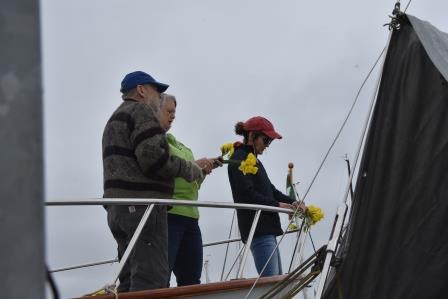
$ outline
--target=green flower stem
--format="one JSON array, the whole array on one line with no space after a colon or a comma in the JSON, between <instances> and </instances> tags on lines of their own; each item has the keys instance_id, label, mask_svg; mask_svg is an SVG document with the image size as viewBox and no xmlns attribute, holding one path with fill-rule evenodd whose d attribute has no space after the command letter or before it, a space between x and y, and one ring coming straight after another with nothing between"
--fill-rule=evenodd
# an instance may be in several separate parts
<instances>
[{"instance_id":1,"label":"green flower stem","mask_svg":"<svg viewBox=\"0 0 448 299\"><path fill-rule=\"evenodd\" d=\"M222 160L222 163L225 164L241 164L242 160L226 159L228 160Z\"/></svg>"}]
</instances>

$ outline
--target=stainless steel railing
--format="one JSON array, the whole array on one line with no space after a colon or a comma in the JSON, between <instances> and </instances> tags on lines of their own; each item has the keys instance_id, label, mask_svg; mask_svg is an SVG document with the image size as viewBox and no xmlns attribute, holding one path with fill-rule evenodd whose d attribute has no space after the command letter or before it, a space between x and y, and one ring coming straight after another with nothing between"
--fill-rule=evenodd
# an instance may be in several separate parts
<instances>
[{"instance_id":1,"label":"stainless steel railing","mask_svg":"<svg viewBox=\"0 0 448 299\"><path fill-rule=\"evenodd\" d=\"M290 214L291 210L287 209L262 205L242 204L233 203L180 200L176 199L172 200L164 199L141 199L117 198L111 199L95 198L93 199L81 199L58 201L46 201L45 206L73 206L96 205L144 205L148 206L122 258L119 263L118 268L114 276L113 284L117 284L119 275L133 248L155 204L156 205L175 205L233 209L247 209L256 211L256 212L246 244L240 250L225 279L227 280L242 252L243 257L237 272L237 278L243 278L244 268L246 262L250 247L260 215L262 211L274 212ZM117 262L118 258L105 261L62 268L52 270L49 272L57 272ZM236 242L242 240L238 238L230 239L207 243L203 245L203 247ZM296 232L296 230L290 232Z\"/></svg>"}]
</instances>

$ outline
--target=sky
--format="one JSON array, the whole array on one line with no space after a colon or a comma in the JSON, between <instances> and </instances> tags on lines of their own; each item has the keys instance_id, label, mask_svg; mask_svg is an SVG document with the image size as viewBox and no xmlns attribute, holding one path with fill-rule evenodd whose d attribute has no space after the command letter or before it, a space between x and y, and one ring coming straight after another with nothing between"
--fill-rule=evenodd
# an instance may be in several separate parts
<instances>
[{"instance_id":1,"label":"sky","mask_svg":"<svg viewBox=\"0 0 448 299\"><path fill-rule=\"evenodd\" d=\"M294 162L299 195L304 194L344 119L360 85L387 41L388 31L382 24L388 23L395 1L325 1L313 2L286 0L215 1L205 0L186 1L162 0L132 1L105 0L89 1L41 0L42 63L43 69L46 200L72 200L102 197L101 137L106 122L121 101L119 86L124 75L135 70L146 71L160 81L171 85L167 92L175 95L178 102L176 117L171 133L191 148L197 158L218 156L220 144L240 140L233 132L234 123L258 115L266 116L283 136L282 140L274 141L266 152L260 157L274 185L284 191L288 162ZM116 257L116 245L106 223L106 214L102 207L46 207L46 259L51 269L110 259ZM315 204L325 211L326 217L311 230L316 248L327 243L337 206L342 202L348 175L343 157L347 155L351 160L355 155L378 73L374 73L362 93L352 116L306 198L307 204ZM99 288L112 281L116 264L53 274L63 297L78 296ZM200 223L204 243L228 238L232 210L201 209ZM447 33L446 2L441 0L427 1L413 0L407 12L429 22ZM205 181L200 191L200 201L233 202L224 166L215 170ZM204 250L204 259L209 260L209 276L212 281L219 280L225 246ZM280 245L285 269L288 265L294 240L289 237ZM256 272L250 257L245 277L254 277ZM304 255L311 254L312 248L308 239ZM235 254L236 246L232 244L231 253ZM282 220L285 226L287 219L283 215Z\"/></svg>"}]
</instances>

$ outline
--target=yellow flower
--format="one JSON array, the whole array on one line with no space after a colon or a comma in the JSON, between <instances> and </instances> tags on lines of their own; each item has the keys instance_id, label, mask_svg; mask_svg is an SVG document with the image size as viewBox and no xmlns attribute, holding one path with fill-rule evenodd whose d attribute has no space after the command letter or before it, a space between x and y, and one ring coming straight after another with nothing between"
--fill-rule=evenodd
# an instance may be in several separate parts
<instances>
[{"instance_id":1,"label":"yellow flower","mask_svg":"<svg viewBox=\"0 0 448 299\"><path fill-rule=\"evenodd\" d=\"M247 164L254 165L255 167L257 160L254 154L253 153L249 153L245 161Z\"/></svg>"},{"instance_id":2,"label":"yellow flower","mask_svg":"<svg viewBox=\"0 0 448 299\"><path fill-rule=\"evenodd\" d=\"M258 170L258 167L254 166L256 165L256 158L254 154L250 153L249 153L246 159L247 160L242 161L238 169L243 172L244 175L248 174L256 174Z\"/></svg>"},{"instance_id":3,"label":"yellow flower","mask_svg":"<svg viewBox=\"0 0 448 299\"><path fill-rule=\"evenodd\" d=\"M296 230L298 228L296 224L297 223L292 222L288 227L288 230L293 231L291 230Z\"/></svg>"},{"instance_id":4,"label":"yellow flower","mask_svg":"<svg viewBox=\"0 0 448 299\"><path fill-rule=\"evenodd\" d=\"M324 214L322 210L318 207L313 205L309 205L307 208L306 212L306 216L310 218L311 224L312 225L316 224L317 222L324 218Z\"/></svg>"},{"instance_id":5,"label":"yellow flower","mask_svg":"<svg viewBox=\"0 0 448 299\"><path fill-rule=\"evenodd\" d=\"M234 149L233 143L225 143L227 144L223 144L220 148L222 155L223 156L228 155L230 158L233 155Z\"/></svg>"}]
</instances>

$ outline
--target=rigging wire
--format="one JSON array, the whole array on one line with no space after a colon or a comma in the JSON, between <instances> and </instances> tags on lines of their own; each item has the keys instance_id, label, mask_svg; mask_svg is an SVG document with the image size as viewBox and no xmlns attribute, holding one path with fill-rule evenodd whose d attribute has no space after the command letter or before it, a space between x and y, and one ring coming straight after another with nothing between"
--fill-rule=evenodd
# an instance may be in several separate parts
<instances>
[{"instance_id":1,"label":"rigging wire","mask_svg":"<svg viewBox=\"0 0 448 299\"><path fill-rule=\"evenodd\" d=\"M358 100L359 96L361 92L377 65L384 53L387 47L384 47L362 83L349 110L349 111L343 122L332 143L327 151L312 180L306 191L304 196L302 200L304 202L315 181L333 148L340 136L353 110ZM314 252L316 252L316 250L312 236L310 230L308 233ZM294 217L296 213L295 211Z\"/></svg>"},{"instance_id":2,"label":"rigging wire","mask_svg":"<svg viewBox=\"0 0 448 299\"><path fill-rule=\"evenodd\" d=\"M384 47L373 65L362 83L351 106L348 113L336 135L333 141L325 155L314 176L310 184L307 189L303 198L304 202L306 198L316 179L328 157L336 142L339 138L358 100L360 94L363 88L370 77L373 71L376 67L387 47ZM405 13L408 8L412 1L413 0L409 0L404 11ZM400 3L399 0L396 2Z\"/></svg>"},{"instance_id":3,"label":"rigging wire","mask_svg":"<svg viewBox=\"0 0 448 299\"><path fill-rule=\"evenodd\" d=\"M332 243L333 248L328 251L323 267L321 271L321 280L318 287L317 298L321 298L326 281L327 276L329 271L331 260L337 250L337 246L339 242ZM386 47L384 47L383 52L387 49L390 43L393 31L396 31L400 29L400 22L398 19L400 15L404 15L405 13L400 11L400 4L399 0L398 0L396 4L393 12L393 16L389 16L392 18L390 25L388 23L390 32L388 41ZM381 79L382 74L380 73L375 93L371 103L371 106L368 119L363 130L363 136L366 136L366 134L368 127L369 118L371 118L373 114L374 105L379 92ZM361 151L363 140L360 140L358 150L355 158L354 165L350 174L350 179L349 177L350 185L353 175L353 173L357 164L359 155ZM345 203L346 208L344 214L341 226L343 226L345 221L345 217L347 210L347 204ZM347 201L349 191L349 187L347 189L345 197ZM404 11L406 11L410 4L412 0L409 1ZM332 240L330 240L327 246L330 246ZM338 232L338 239L342 233ZM386 57L383 63L383 69L385 63ZM350 166L349 169L350 172Z\"/></svg>"},{"instance_id":4,"label":"rigging wire","mask_svg":"<svg viewBox=\"0 0 448 299\"><path fill-rule=\"evenodd\" d=\"M339 138L359 98L360 94L371 75L381 59L388 46L387 44L381 51L377 58L375 62L367 74L356 94L355 98L341 126L331 144L320 164L314 176L303 197L302 202L304 202L315 181L333 148L335 144ZM273 252L269 258L266 264L261 272L262 272L267 265L280 244L285 236L285 231L276 245ZM251 288L245 297L247 299L250 295L255 287L260 277L259 274ZM412 0L409 0L404 11L405 13L408 8ZM310 231L309 233L310 239L314 249L314 244ZM298 211L297 208L290 221L290 224ZM399 3L399 0L396 2Z\"/></svg>"},{"instance_id":5,"label":"rigging wire","mask_svg":"<svg viewBox=\"0 0 448 299\"><path fill-rule=\"evenodd\" d=\"M404 12L405 14L407 10L412 1L413 0L409 0L405 8Z\"/></svg>"},{"instance_id":6,"label":"rigging wire","mask_svg":"<svg viewBox=\"0 0 448 299\"><path fill-rule=\"evenodd\" d=\"M325 283L330 267L332 267L331 262L332 258L337 250L339 243L340 233L343 225L346 219L347 209L347 201L349 193L350 185L353 179L354 171L358 162L362 147L368 131L370 121L373 116L376 101L380 88L382 77L382 70L379 74L375 90L372 97L367 115L357 148L352 169L348 182L344 197L345 201L340 207L335 218L335 223L328 244L328 246L324 263L321 269L321 279L317 291L316 298L321 298ZM393 30L398 30L390 27L394 29L390 30L389 37L385 49L389 47ZM382 69L384 69L386 58L385 56L382 65Z\"/></svg>"},{"instance_id":7,"label":"rigging wire","mask_svg":"<svg viewBox=\"0 0 448 299\"><path fill-rule=\"evenodd\" d=\"M367 74L361 85L351 106L341 126L326 153L314 176L303 197L302 202L304 202L315 181L327 159L330 153L340 136L348 120L349 119L358 100L362 90L369 79L371 75L381 59L388 46L389 41L386 46L382 50L375 62ZM266 264L261 272L263 272L275 252L282 241L285 234L284 232L279 241L273 251ZM260 278L260 274L258 276L245 298L248 299L258 281ZM291 224L292 220L298 211L296 208L289 224ZM309 234L310 238L314 248L314 243L310 231ZM410 0L406 6L405 11L407 10L412 0ZM378 91L379 86L377 86L377 91L376 89L375 96ZM401 0L398 0L398 6Z\"/></svg>"},{"instance_id":8,"label":"rigging wire","mask_svg":"<svg viewBox=\"0 0 448 299\"><path fill-rule=\"evenodd\" d=\"M326 161L334 146L341 134L359 98L361 92L377 65L386 50L387 46L385 46L380 53L378 57L373 65L367 74L356 94L355 98L341 126L331 144L317 170L315 174L302 199L304 203L307 196L317 177ZM262 272L269 262L276 250L277 250L285 235L285 231L281 237L261 272ZM257 278L251 288L245 297L245 299L249 298L250 295L255 287L261 276L259 274ZM290 224L298 211L297 208L290 221ZM309 231L310 239L315 250L314 242Z\"/></svg>"},{"instance_id":9,"label":"rigging wire","mask_svg":"<svg viewBox=\"0 0 448 299\"><path fill-rule=\"evenodd\" d=\"M315 181L327 159L329 155L335 144L339 138L352 112L358 100L359 96L361 92L381 58L386 49L385 47L384 47L373 65L366 76L357 92L357 93L348 113L345 118L341 126L333 140L331 144L319 166L310 184L307 189L303 198L304 202L306 198Z\"/></svg>"},{"instance_id":10,"label":"rigging wire","mask_svg":"<svg viewBox=\"0 0 448 299\"><path fill-rule=\"evenodd\" d=\"M325 155L319 167L302 200L304 202L306 197L310 190L313 184L324 164L339 137L353 110L358 100L360 94L363 88L373 72L384 53L387 47L384 47L381 52L377 59L359 88L354 101L352 104L350 109L345 119L328 150ZM262 273L281 243L285 235L285 231L281 236L274 249L267 261L261 272ZM259 280L261 276L259 274L257 278L251 288L245 297L245 299L249 298L250 295L254 289ZM290 224L297 213L299 209L296 209L289 223ZM308 232L314 249L314 243L311 236L311 232Z\"/></svg>"}]
</instances>

